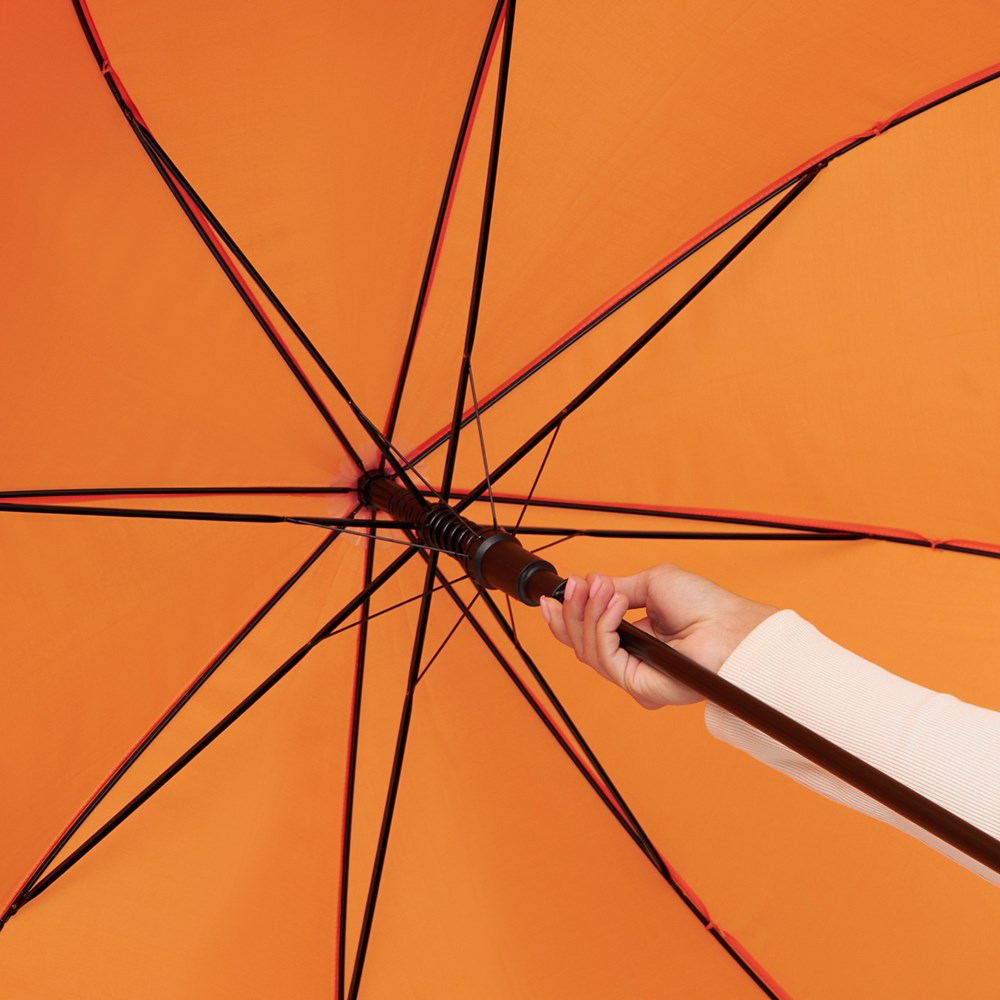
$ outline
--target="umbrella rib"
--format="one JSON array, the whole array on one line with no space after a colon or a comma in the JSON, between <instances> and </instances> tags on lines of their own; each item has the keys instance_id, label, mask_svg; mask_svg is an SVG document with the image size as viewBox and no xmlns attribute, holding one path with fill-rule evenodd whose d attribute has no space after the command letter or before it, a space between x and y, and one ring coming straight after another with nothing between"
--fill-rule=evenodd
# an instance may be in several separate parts
<instances>
[{"instance_id":1,"label":"umbrella rib","mask_svg":"<svg viewBox=\"0 0 1000 1000\"><path fill-rule=\"evenodd\" d=\"M370 616L370 593L361 604L353 691L342 831L341 866L338 912L337 953L337 997L343 1000L345 987L347 907L354 797L356 783L362 698ZM375 540L374 528L370 528L368 534L363 575L363 589L367 590L371 584L374 570Z\"/></svg>"},{"instance_id":2,"label":"umbrella rib","mask_svg":"<svg viewBox=\"0 0 1000 1000\"><path fill-rule=\"evenodd\" d=\"M560 747L625 831L684 904L749 976L770 1000L780 1000L750 963L733 947L690 892L671 870L650 840L569 716L521 646L499 608L485 590L479 591L494 616L529 668L561 719L585 754L594 772L578 756L565 736L534 697L503 654L489 636L482 625L452 588L446 586L447 591L508 677Z\"/></svg>"},{"instance_id":3,"label":"umbrella rib","mask_svg":"<svg viewBox=\"0 0 1000 1000\"><path fill-rule=\"evenodd\" d=\"M5 915L6 920L19 909L45 891L159 790L181 771L286 676L319 643L333 635L340 625L363 604L366 598L376 592L404 565L419 551L415 548L404 552L328 621L238 704L145 788L134 797L61 863L36 883L30 891L20 894L11 905Z\"/></svg>"},{"instance_id":4,"label":"umbrella rib","mask_svg":"<svg viewBox=\"0 0 1000 1000\"><path fill-rule=\"evenodd\" d=\"M405 692L383 814L359 938L348 996L349 1000L356 1000L364 968L385 861L411 722L414 691L421 661L433 594L432 584L437 570L438 552L428 554L420 552L427 563L423 596L416 626ZM421 551L415 548L409 552Z\"/></svg>"},{"instance_id":5,"label":"umbrella rib","mask_svg":"<svg viewBox=\"0 0 1000 1000\"><path fill-rule=\"evenodd\" d=\"M285 523L346 530L350 528L369 528L401 529L413 526L409 522L383 521L350 517L301 517L275 514L180 510L145 508L97 507L53 504L0 503L0 512L99 517L197 521L212 521L246 523Z\"/></svg>"},{"instance_id":6,"label":"umbrella rib","mask_svg":"<svg viewBox=\"0 0 1000 1000\"><path fill-rule=\"evenodd\" d=\"M422 320L431 283L436 267L447 221L452 205L455 187L471 131L471 125L481 98L487 69L498 38L497 29L506 0L498 0L488 28L464 111L445 184L418 293L417 300L384 432L385 440L392 441L420 326Z\"/></svg>"},{"instance_id":7,"label":"umbrella rib","mask_svg":"<svg viewBox=\"0 0 1000 1000\"><path fill-rule=\"evenodd\" d=\"M461 613L450 630L435 652L429 659L421 671L417 678L418 684L429 670L433 664L444 650L450 640L454 635L461 624L465 619L464 613ZM478 600L480 595L478 591L468 605L469 610ZM443 585L434 588L435 591L443 589Z\"/></svg>"},{"instance_id":8,"label":"umbrella rib","mask_svg":"<svg viewBox=\"0 0 1000 1000\"><path fill-rule=\"evenodd\" d=\"M128 117L142 144L148 148L155 163L162 163L170 177L174 178L215 232L250 276L352 412L382 456L408 485L413 488L406 471L410 463L401 463L395 456L381 433L356 402L343 383L281 300L155 138L144 125ZM349 442L338 433L338 438L360 470L364 470L364 464ZM177 191L175 195L197 229L202 230ZM288 351L276 336L270 338L283 357ZM289 353L289 363L298 378L298 368ZM170 187L175 190L163 169L161 175ZM221 266L229 273L222 260L217 257ZM253 310L249 301L244 298L245 303ZM231 277L235 285L239 278Z\"/></svg>"},{"instance_id":9,"label":"umbrella rib","mask_svg":"<svg viewBox=\"0 0 1000 1000\"><path fill-rule=\"evenodd\" d=\"M448 499L457 457L459 438L459 428L465 406L466 391L477 330L492 217L509 72L515 9L515 0L507 0L504 18L504 31L500 57L495 108L480 228L464 346L455 398L450 436L442 476L441 495Z\"/></svg>"},{"instance_id":10,"label":"umbrella rib","mask_svg":"<svg viewBox=\"0 0 1000 1000\"><path fill-rule=\"evenodd\" d=\"M469 385L472 395L482 459L484 469L493 525L497 527L497 518L486 448L485 439L480 414L478 399L476 391L472 366L470 361L468 373Z\"/></svg>"},{"instance_id":11,"label":"umbrella rib","mask_svg":"<svg viewBox=\"0 0 1000 1000\"><path fill-rule=\"evenodd\" d=\"M880 530L874 526L858 526L846 521L842 526L831 523L811 523L805 520L744 515L736 513L711 513L707 511L650 507L637 505L621 506L594 502L545 499L536 498L532 502L534 506L554 509L689 521L754 526L819 534L828 534L852 541L854 537L1000 559L1000 548L995 543L985 542L964 545L956 541L934 540L903 529ZM524 502L522 497L495 493L494 498L496 505L518 505ZM452 499L463 501L470 498L474 501L480 499L472 493L455 492ZM579 530L566 528L566 535L576 534ZM697 537L689 533L681 533L681 537ZM528 533L529 529L522 529L521 534Z\"/></svg>"},{"instance_id":12,"label":"umbrella rib","mask_svg":"<svg viewBox=\"0 0 1000 1000\"><path fill-rule=\"evenodd\" d=\"M725 950L753 980L771 1000L780 1000L755 968L731 945L724 932L714 923L702 904L666 862L645 831L599 760L535 663L506 622L500 608L488 593L483 592L485 603L565 726L570 732L607 791L601 798L619 819L656 870L695 916ZM518 688L534 707L534 700L520 682ZM564 746L565 750L574 756L571 749Z\"/></svg>"},{"instance_id":13,"label":"umbrella rib","mask_svg":"<svg viewBox=\"0 0 1000 1000\"><path fill-rule=\"evenodd\" d=\"M494 470L492 478L495 483L513 467L562 421L588 400L647 345L766 230L810 185L821 168L818 164L801 180L718 261L657 320L591 382ZM455 508L460 511L481 496L486 486L484 482L476 486ZM452 424L456 429L461 417L460 412Z\"/></svg>"},{"instance_id":14,"label":"umbrella rib","mask_svg":"<svg viewBox=\"0 0 1000 1000\"><path fill-rule=\"evenodd\" d=\"M425 594L422 592L397 603L389 607L373 613L368 617L370 621L422 599ZM330 634L330 638L360 626L360 621L339 628ZM468 579L467 574L448 581L452 584L456 584ZM433 593L443 589L443 584L432 588Z\"/></svg>"},{"instance_id":15,"label":"umbrella rib","mask_svg":"<svg viewBox=\"0 0 1000 1000\"><path fill-rule=\"evenodd\" d=\"M519 534L523 536L562 536L566 539L581 537L604 538L627 540L716 540L739 541L853 541L869 539L869 535L857 532L739 532L647 531L637 530L562 528L545 526L521 528Z\"/></svg>"},{"instance_id":16,"label":"umbrella rib","mask_svg":"<svg viewBox=\"0 0 1000 1000\"><path fill-rule=\"evenodd\" d=\"M157 171L190 222L243 302L346 452L360 471L364 469L360 456L308 378L282 341L277 331L208 230L200 221L179 188L165 163L157 153L157 146L149 133L137 123L134 116L117 93L117 88L110 76L106 76L109 86L116 95L130 125Z\"/></svg>"},{"instance_id":17,"label":"umbrella rib","mask_svg":"<svg viewBox=\"0 0 1000 1000\"><path fill-rule=\"evenodd\" d=\"M61 497L68 498L146 496L207 496L244 495L248 496L267 495L322 495L357 494L357 487L303 486L275 487L160 487L57 489L0 491L0 500L9 499Z\"/></svg>"},{"instance_id":18,"label":"umbrella rib","mask_svg":"<svg viewBox=\"0 0 1000 1000\"><path fill-rule=\"evenodd\" d=\"M437 578L444 589L483 642L491 654L532 707L543 724L605 804L640 847L638 835L625 818L615 807L607 793L586 766L574 752L565 737L539 704L535 701L502 652L496 645L485 630L481 622L471 612L471 602L467 605L439 572ZM481 588L478 593L483 596L488 596ZM508 630L509 625L503 622Z\"/></svg>"},{"instance_id":19,"label":"umbrella rib","mask_svg":"<svg viewBox=\"0 0 1000 1000\"><path fill-rule=\"evenodd\" d=\"M104 799L177 715L268 614L337 538L337 532L331 531L328 535L293 573L209 663L164 715L108 777L65 831L42 859L16 895L21 896L31 890L55 858ZM0 926L9 914L5 913L0 919Z\"/></svg>"},{"instance_id":20,"label":"umbrella rib","mask_svg":"<svg viewBox=\"0 0 1000 1000\"><path fill-rule=\"evenodd\" d=\"M526 497L517 518L512 533L517 534L532 502L539 482L546 466L562 426L561 422L556 425L548 444L541 463Z\"/></svg>"},{"instance_id":21,"label":"umbrella rib","mask_svg":"<svg viewBox=\"0 0 1000 1000\"><path fill-rule=\"evenodd\" d=\"M352 412L382 456L411 489L416 488L406 473L412 463L397 459L389 443L360 407L327 361L270 286L147 128L129 119L145 148L148 144L155 162L160 161L183 190L263 293ZM297 365L278 337L269 335L272 342L298 377L300 372ZM363 471L365 467L354 447L338 431L337 436L359 469ZM177 197L193 225L201 232L201 228L177 191ZM166 173L161 170L161 174L170 187L174 189ZM267 332L270 328L265 319L259 319ZM254 311L250 301L240 293L245 303ZM217 256L220 266L229 273L223 261ZM238 278L230 277L234 284L238 284Z\"/></svg>"}]
</instances>

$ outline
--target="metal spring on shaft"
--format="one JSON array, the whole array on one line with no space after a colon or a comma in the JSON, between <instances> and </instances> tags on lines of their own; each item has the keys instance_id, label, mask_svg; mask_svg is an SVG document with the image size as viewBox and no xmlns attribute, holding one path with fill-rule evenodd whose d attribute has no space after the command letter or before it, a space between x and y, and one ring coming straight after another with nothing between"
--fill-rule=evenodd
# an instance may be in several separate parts
<instances>
[{"instance_id":1,"label":"metal spring on shaft","mask_svg":"<svg viewBox=\"0 0 1000 1000\"><path fill-rule=\"evenodd\" d=\"M415 496L400 490L392 493L387 493L385 497L386 503L385 510L393 520L418 524L422 521L426 508Z\"/></svg>"},{"instance_id":2,"label":"metal spring on shaft","mask_svg":"<svg viewBox=\"0 0 1000 1000\"><path fill-rule=\"evenodd\" d=\"M482 539L481 530L444 503L437 503L430 507L417 495L409 492L383 474L370 472L361 477L358 486L358 495L362 503L389 514L393 520L412 524L421 541L426 545L446 552L466 561L475 544Z\"/></svg>"},{"instance_id":3,"label":"metal spring on shaft","mask_svg":"<svg viewBox=\"0 0 1000 1000\"><path fill-rule=\"evenodd\" d=\"M448 506L438 503L429 510L420 530L421 539L427 544L464 558L468 556L474 543L479 540L479 534L476 528Z\"/></svg>"}]
</instances>

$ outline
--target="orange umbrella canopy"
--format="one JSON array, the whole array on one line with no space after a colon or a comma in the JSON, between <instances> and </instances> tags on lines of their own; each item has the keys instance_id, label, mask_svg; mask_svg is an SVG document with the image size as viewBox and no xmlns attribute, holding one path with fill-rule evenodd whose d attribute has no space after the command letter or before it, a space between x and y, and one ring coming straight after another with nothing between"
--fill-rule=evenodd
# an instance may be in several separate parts
<instances>
[{"instance_id":1,"label":"orange umbrella canopy","mask_svg":"<svg viewBox=\"0 0 1000 1000\"><path fill-rule=\"evenodd\" d=\"M0 516L5 751L0 869L0 987L5 997L929 997L991 994L1000 985L989 932L1000 920L996 889L898 833L825 802L709 738L698 707L648 715L580 668L532 613L479 594L453 561L421 554L358 502L356 481L369 468L512 527L566 571L629 572L666 559L804 615L852 649L919 683L1000 710L1000 531L998 437L1000 177L1000 7L981 3L607 3L502 2L355 4L42 0L12 6L3 74L3 405Z\"/></svg>"}]
</instances>

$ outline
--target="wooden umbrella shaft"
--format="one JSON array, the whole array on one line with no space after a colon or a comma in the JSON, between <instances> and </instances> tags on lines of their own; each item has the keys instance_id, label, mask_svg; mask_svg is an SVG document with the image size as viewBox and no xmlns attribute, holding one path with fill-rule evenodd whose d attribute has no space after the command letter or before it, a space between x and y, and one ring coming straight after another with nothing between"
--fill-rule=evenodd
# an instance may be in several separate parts
<instances>
[{"instance_id":1,"label":"wooden umbrella shaft","mask_svg":"<svg viewBox=\"0 0 1000 1000\"><path fill-rule=\"evenodd\" d=\"M881 803L900 815L994 871L1000 873L1000 842L970 823L818 734L710 670L705 668L626 621L619 629L622 646L655 668L696 691L717 705Z\"/></svg>"},{"instance_id":2,"label":"wooden umbrella shaft","mask_svg":"<svg viewBox=\"0 0 1000 1000\"><path fill-rule=\"evenodd\" d=\"M626 621L617 629L624 649L794 751L995 872L1000 873L1000 841L917 792ZM412 529L425 544L454 555L479 586L497 589L526 604L536 606L542 596L562 601L566 582L551 564L525 549L515 537L497 528L484 528L468 520L443 503L430 504L383 476L369 473L359 484L360 501L403 522L412 522Z\"/></svg>"}]
</instances>

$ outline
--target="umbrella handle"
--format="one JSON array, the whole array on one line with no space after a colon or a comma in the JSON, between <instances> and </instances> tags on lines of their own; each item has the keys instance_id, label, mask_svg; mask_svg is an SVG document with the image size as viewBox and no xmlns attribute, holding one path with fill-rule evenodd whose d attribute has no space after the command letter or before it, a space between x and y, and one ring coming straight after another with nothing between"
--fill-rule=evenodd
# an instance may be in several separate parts
<instances>
[{"instance_id":1,"label":"umbrella handle","mask_svg":"<svg viewBox=\"0 0 1000 1000\"><path fill-rule=\"evenodd\" d=\"M1000 874L1000 842L970 823L818 734L629 622L624 622L617 628L622 647L665 675L685 685L725 710L969 856ZM566 581L546 564L534 570L529 582L534 604L541 595L563 601ZM500 584L498 588L523 600L519 593ZM523 550L522 562L532 555Z\"/></svg>"},{"instance_id":2,"label":"umbrella handle","mask_svg":"<svg viewBox=\"0 0 1000 1000\"><path fill-rule=\"evenodd\" d=\"M723 709L876 800L983 865L1000 874L1000 842L978 828L818 734L626 621L618 629L622 647L662 673L694 690ZM516 537L498 528L486 528L469 521L445 503L430 504L378 472L369 472L358 483L360 503L388 513L401 522L411 522L411 530L424 544L449 553L461 562L476 584L501 591L529 605L538 605L542 596L562 601L566 582L551 564L523 547Z\"/></svg>"}]
</instances>

